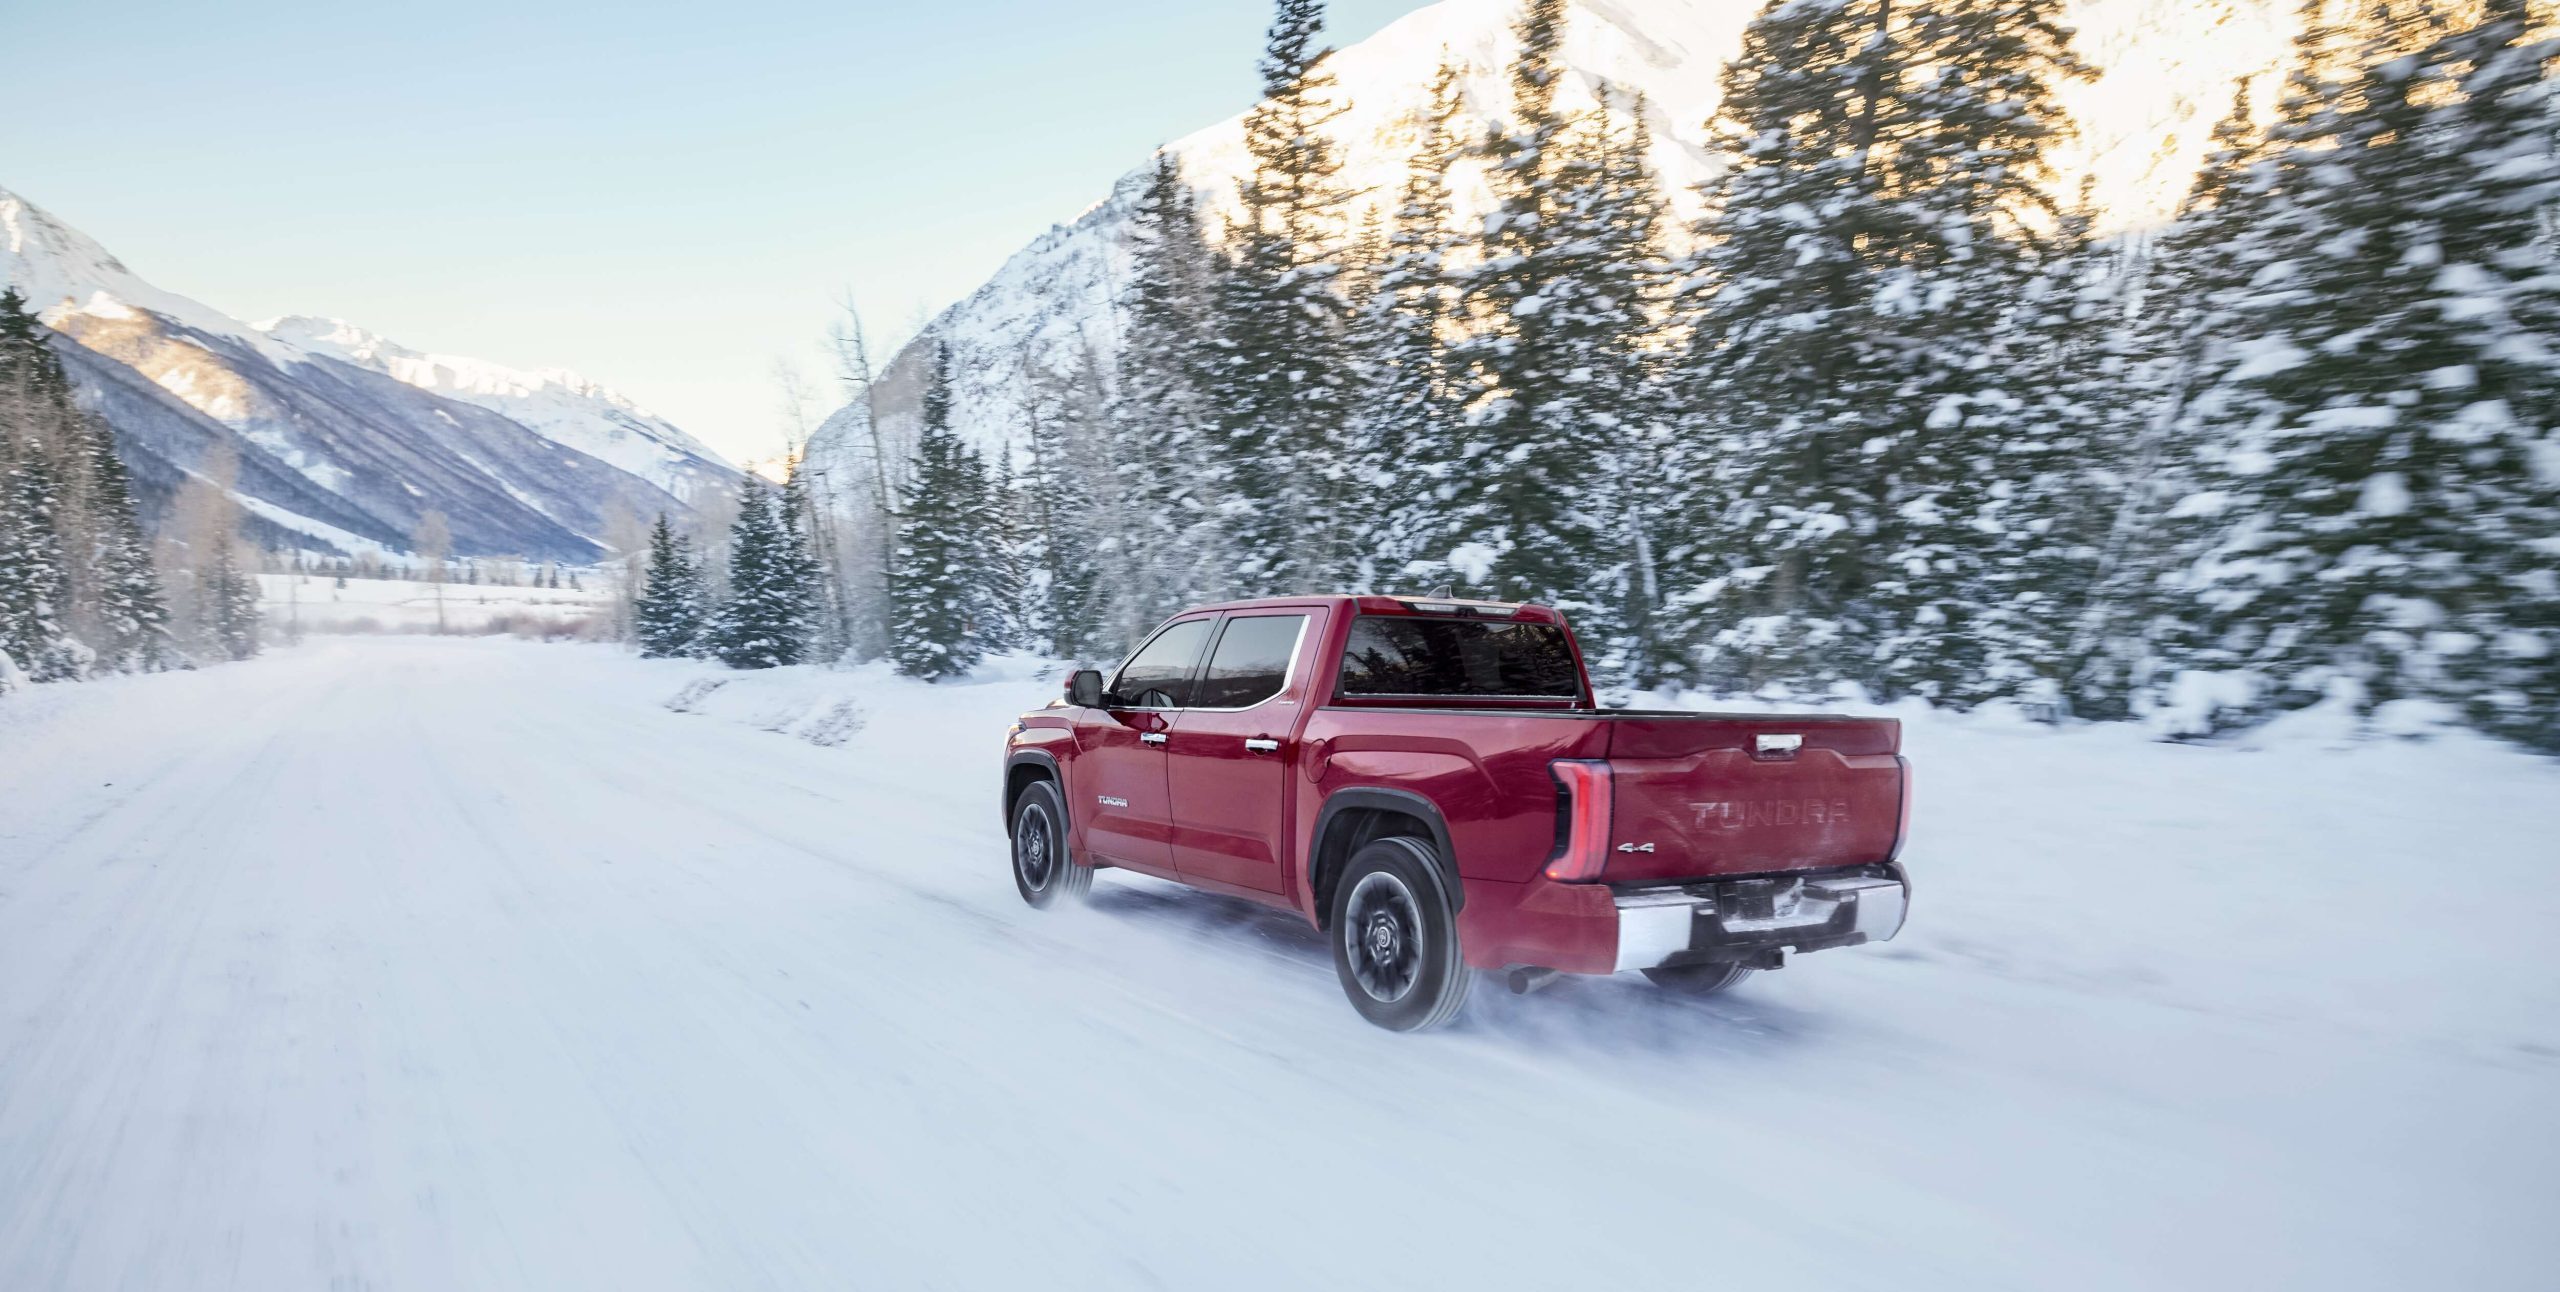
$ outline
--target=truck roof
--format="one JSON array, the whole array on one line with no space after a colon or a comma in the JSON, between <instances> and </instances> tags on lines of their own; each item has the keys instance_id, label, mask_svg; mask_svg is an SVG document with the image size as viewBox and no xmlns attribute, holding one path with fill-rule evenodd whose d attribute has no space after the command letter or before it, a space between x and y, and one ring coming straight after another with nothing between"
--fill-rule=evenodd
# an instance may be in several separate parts
<instances>
[{"instance_id":1,"label":"truck roof","mask_svg":"<svg viewBox=\"0 0 2560 1292\"><path fill-rule=\"evenodd\" d=\"M1551 607L1535 603L1509 603L1465 598L1422 596L1403 594L1359 595L1347 594L1306 594L1237 600L1195 607L1185 613L1303 607L1313 605L1350 608L1360 614L1433 615L1507 619L1524 622L1561 623L1563 617Z\"/></svg>"}]
</instances>

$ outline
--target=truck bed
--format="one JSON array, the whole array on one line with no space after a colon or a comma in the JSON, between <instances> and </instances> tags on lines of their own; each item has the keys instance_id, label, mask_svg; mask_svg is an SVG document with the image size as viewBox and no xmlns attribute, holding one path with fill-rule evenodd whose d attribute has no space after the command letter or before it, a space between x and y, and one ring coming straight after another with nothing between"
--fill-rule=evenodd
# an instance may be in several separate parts
<instances>
[{"instance_id":1,"label":"truck bed","mask_svg":"<svg viewBox=\"0 0 2560 1292\"><path fill-rule=\"evenodd\" d=\"M1898 720L1854 715L1651 711L1509 705L1337 704L1326 708L1406 719L1436 716L1488 719L1484 734L1466 742L1480 757L1513 746L1576 751L1552 756L1605 759L1611 771L1610 855L1601 879L1614 886L1655 885L1738 876L1838 869L1883 863L1894 858L1903 829L1908 783ZM1578 740L1530 735L1552 723L1600 728L1594 739ZM1789 748L1762 751L1763 736Z\"/></svg>"}]
</instances>

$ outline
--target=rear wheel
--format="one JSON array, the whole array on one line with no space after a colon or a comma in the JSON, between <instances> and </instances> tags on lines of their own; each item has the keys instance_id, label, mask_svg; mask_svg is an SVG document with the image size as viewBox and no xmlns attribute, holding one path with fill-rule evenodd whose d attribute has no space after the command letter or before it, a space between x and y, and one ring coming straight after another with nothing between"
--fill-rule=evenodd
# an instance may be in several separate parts
<instances>
[{"instance_id":1,"label":"rear wheel","mask_svg":"<svg viewBox=\"0 0 2560 1292\"><path fill-rule=\"evenodd\" d=\"M1339 980L1354 1007L1373 1024L1396 1031L1422 1031L1446 1025L1461 1011L1474 977L1460 956L1455 919L1438 861L1430 845L1414 838L1390 837L1366 844L1353 855L1333 894L1333 948Z\"/></svg>"},{"instance_id":2,"label":"rear wheel","mask_svg":"<svg viewBox=\"0 0 2560 1292\"><path fill-rule=\"evenodd\" d=\"M1711 996L1725 992L1740 982L1753 971L1750 967L1736 963L1711 963L1695 965L1642 969L1642 973L1657 986L1679 994L1691 996Z\"/></svg>"},{"instance_id":3,"label":"rear wheel","mask_svg":"<svg viewBox=\"0 0 2560 1292\"><path fill-rule=\"evenodd\" d=\"M1034 908L1047 908L1062 896L1080 899L1091 889L1093 870L1074 864L1067 851L1064 804L1053 783L1043 780L1028 786L1016 801L1010 830L1014 878L1022 898Z\"/></svg>"}]
</instances>

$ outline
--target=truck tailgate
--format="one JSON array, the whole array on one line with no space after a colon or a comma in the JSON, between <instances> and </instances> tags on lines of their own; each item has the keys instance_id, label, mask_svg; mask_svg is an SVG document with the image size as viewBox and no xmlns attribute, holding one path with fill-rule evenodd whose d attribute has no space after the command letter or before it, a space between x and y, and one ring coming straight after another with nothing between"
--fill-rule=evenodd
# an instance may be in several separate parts
<instances>
[{"instance_id":1,"label":"truck tailgate","mask_svg":"<svg viewBox=\"0 0 2560 1292\"><path fill-rule=\"evenodd\" d=\"M1613 714L1608 757L1612 783L1611 849L1602 878L1615 885L1846 867L1891 860L1903 828L1908 769L1899 755L1900 727L1898 720L1793 715Z\"/></svg>"}]
</instances>

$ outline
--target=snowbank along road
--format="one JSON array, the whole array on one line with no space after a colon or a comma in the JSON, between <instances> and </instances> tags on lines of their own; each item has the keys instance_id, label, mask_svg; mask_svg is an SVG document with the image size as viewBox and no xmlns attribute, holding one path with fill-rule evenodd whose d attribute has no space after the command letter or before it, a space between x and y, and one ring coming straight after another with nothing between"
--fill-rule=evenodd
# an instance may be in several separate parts
<instances>
[{"instance_id":1,"label":"snowbank along road","mask_svg":"<svg viewBox=\"0 0 2560 1292\"><path fill-rule=\"evenodd\" d=\"M0 1289L1246 1287L2535 1288L2560 1260L2560 949L2560 773L2484 744L2208 751L2145 744L2131 734L1915 719L1908 746L1925 767L1911 930L1889 947L1815 957L1712 1003L1669 998L1634 980L1569 983L1525 1000L1483 992L1456 1030L1420 1039L1375 1031L1342 1007L1323 943L1285 916L1106 874L1087 912L1040 916L1015 897L989 784L1005 721L1055 688L1013 665L983 684L929 688L867 672L745 675L673 712L663 702L715 670L572 646L390 639L321 643L234 668L29 692L0 702Z\"/></svg>"}]
</instances>

